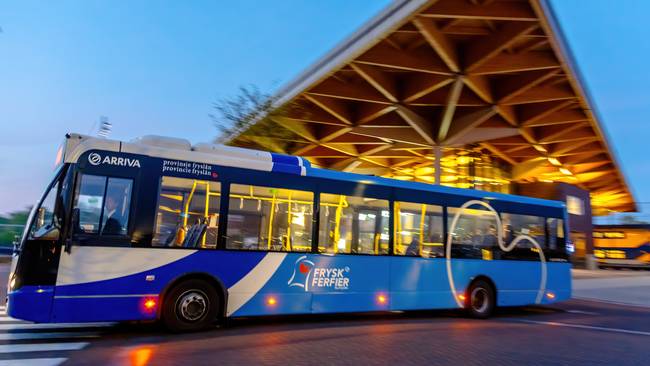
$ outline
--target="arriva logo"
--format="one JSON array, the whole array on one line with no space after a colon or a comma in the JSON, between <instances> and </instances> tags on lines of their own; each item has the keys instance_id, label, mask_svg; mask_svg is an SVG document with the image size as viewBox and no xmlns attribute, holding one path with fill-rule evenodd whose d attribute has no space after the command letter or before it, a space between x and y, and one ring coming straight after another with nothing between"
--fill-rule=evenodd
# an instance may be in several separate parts
<instances>
[{"instance_id":1,"label":"arriva logo","mask_svg":"<svg viewBox=\"0 0 650 366\"><path fill-rule=\"evenodd\" d=\"M99 165L101 162L101 156L97 153L90 153L88 157L88 161L93 165Z\"/></svg>"},{"instance_id":2,"label":"arriva logo","mask_svg":"<svg viewBox=\"0 0 650 366\"><path fill-rule=\"evenodd\" d=\"M104 164L120 166L129 167L135 167L139 168L141 167L139 159L135 159L127 158L112 156L106 156L102 157L99 153L92 153L88 155L88 159L89 163L96 166L100 164Z\"/></svg>"},{"instance_id":3,"label":"arriva logo","mask_svg":"<svg viewBox=\"0 0 650 366\"><path fill-rule=\"evenodd\" d=\"M348 266L342 267L328 268L318 267L311 261L307 259L307 256L301 256L296 261L293 273L288 282L289 287L297 286L305 289L305 291L309 291L309 288L332 288L336 290L348 290L350 281L349 275L350 269Z\"/></svg>"}]
</instances>

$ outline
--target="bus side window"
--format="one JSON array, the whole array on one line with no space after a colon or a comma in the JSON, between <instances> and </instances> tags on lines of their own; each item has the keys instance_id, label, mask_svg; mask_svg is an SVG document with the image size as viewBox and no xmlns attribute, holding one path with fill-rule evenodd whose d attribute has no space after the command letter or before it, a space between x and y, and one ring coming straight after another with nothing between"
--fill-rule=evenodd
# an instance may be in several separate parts
<instances>
[{"instance_id":1,"label":"bus side window","mask_svg":"<svg viewBox=\"0 0 650 366\"><path fill-rule=\"evenodd\" d=\"M388 254L389 237L389 203L385 200L371 198L330 194L323 193L320 198L319 252L326 253Z\"/></svg>"},{"instance_id":2,"label":"bus side window","mask_svg":"<svg viewBox=\"0 0 650 366\"><path fill-rule=\"evenodd\" d=\"M128 231L132 185L132 180L128 179L91 175L82 175L75 201L75 208L79 208L79 226L75 229L75 233L110 235L126 235Z\"/></svg>"},{"instance_id":3,"label":"bus side window","mask_svg":"<svg viewBox=\"0 0 650 366\"><path fill-rule=\"evenodd\" d=\"M515 238L520 235L526 235L534 238L542 248L546 248L546 239L544 218L536 216L503 213L502 216L506 243L510 243ZM533 248L534 244L527 240L523 240L518 245L519 248Z\"/></svg>"},{"instance_id":4,"label":"bus side window","mask_svg":"<svg viewBox=\"0 0 650 366\"><path fill-rule=\"evenodd\" d=\"M312 192L287 189L237 184L231 184L230 189L226 242L226 249L307 252L311 251L312 233L313 202L314 196Z\"/></svg>"},{"instance_id":5,"label":"bus side window","mask_svg":"<svg viewBox=\"0 0 650 366\"><path fill-rule=\"evenodd\" d=\"M448 207L448 227L452 240L451 255L456 258L469 258L489 260L499 259L501 254L498 245L497 228L498 224L496 215L491 211L479 206L473 206L460 211L459 208ZM457 215L458 215L455 227L451 228Z\"/></svg>"},{"instance_id":6,"label":"bus side window","mask_svg":"<svg viewBox=\"0 0 650 366\"><path fill-rule=\"evenodd\" d=\"M216 248L220 207L221 186L220 182L209 181L163 176L161 181L155 220L155 228L151 246L162 247L205 248Z\"/></svg>"},{"instance_id":7,"label":"bus side window","mask_svg":"<svg viewBox=\"0 0 650 366\"><path fill-rule=\"evenodd\" d=\"M394 254L398 255L432 257L442 257L446 254L444 252L443 235L443 220L442 215L443 211L441 206L407 202L395 202L395 243Z\"/></svg>"}]
</instances>

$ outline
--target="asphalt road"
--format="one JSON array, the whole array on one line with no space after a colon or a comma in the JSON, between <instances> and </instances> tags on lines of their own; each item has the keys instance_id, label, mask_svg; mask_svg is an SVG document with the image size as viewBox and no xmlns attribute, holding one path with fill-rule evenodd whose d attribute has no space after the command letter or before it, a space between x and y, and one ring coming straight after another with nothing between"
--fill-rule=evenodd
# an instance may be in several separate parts
<instances>
[{"instance_id":1,"label":"asphalt road","mask_svg":"<svg viewBox=\"0 0 650 366\"><path fill-rule=\"evenodd\" d=\"M532 307L500 310L496 316L488 320L468 319L453 311L286 317L241 319L233 321L228 326L194 334L168 334L154 325L139 324L121 325L99 324L94 325L74 324L70 325L30 324L0 316L0 365L50 365L54 364L87 365L237 365L261 364L276 365L328 365L389 364L412 365L439 364L462 365L553 365L562 364L585 365L617 365L646 363L650 333L650 309L580 300L571 301L549 307Z\"/></svg>"}]
</instances>

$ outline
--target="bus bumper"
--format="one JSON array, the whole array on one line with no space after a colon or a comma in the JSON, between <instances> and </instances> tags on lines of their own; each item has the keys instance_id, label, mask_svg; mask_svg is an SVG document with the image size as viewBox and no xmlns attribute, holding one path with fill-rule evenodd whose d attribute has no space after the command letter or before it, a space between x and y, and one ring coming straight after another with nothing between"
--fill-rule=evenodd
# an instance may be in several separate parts
<instances>
[{"instance_id":1,"label":"bus bumper","mask_svg":"<svg viewBox=\"0 0 650 366\"><path fill-rule=\"evenodd\" d=\"M54 286L25 286L8 293L7 312L9 316L18 319L43 323L51 321L51 313L54 289Z\"/></svg>"}]
</instances>

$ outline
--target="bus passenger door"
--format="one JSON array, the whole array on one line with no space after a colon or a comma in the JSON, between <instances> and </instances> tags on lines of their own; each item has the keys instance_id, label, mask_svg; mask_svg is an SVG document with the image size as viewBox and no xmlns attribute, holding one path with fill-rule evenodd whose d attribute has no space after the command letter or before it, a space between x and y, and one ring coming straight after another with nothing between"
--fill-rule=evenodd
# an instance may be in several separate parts
<instances>
[{"instance_id":1,"label":"bus passenger door","mask_svg":"<svg viewBox=\"0 0 650 366\"><path fill-rule=\"evenodd\" d=\"M112 176L83 171L77 177L70 224L70 230L61 255L59 272L57 276L52 316L54 322L71 322L117 320L114 316L130 318L124 314L124 300L129 296L118 296L129 294L132 289L124 288L118 290L114 282L121 276L115 277L115 268L123 265L124 258L130 253L133 211L131 198L134 187L135 178L124 174Z\"/></svg>"},{"instance_id":2,"label":"bus passenger door","mask_svg":"<svg viewBox=\"0 0 650 366\"><path fill-rule=\"evenodd\" d=\"M9 279L9 315L17 318L41 322L50 321L51 307L65 227L64 223L69 201L73 176L73 169L66 165L62 168L30 215L27 225L29 225L24 234L17 254L14 258L15 265Z\"/></svg>"}]
</instances>

